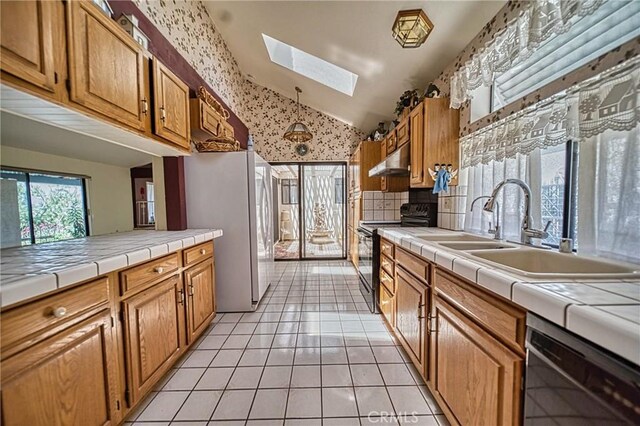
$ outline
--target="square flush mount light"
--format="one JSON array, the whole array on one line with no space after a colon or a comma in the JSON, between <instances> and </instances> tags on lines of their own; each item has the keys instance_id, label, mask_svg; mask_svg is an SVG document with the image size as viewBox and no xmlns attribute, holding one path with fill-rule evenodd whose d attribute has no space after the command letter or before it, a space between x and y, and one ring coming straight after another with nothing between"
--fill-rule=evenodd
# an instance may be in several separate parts
<instances>
[{"instance_id":1,"label":"square flush mount light","mask_svg":"<svg viewBox=\"0 0 640 426\"><path fill-rule=\"evenodd\" d=\"M262 34L264 42L269 54L271 61L304 76L350 96L353 96L358 77L358 75L317 57L284 43L265 34Z\"/></svg>"},{"instance_id":2,"label":"square flush mount light","mask_svg":"<svg viewBox=\"0 0 640 426\"><path fill-rule=\"evenodd\" d=\"M392 33L395 40L404 48L415 48L421 46L425 41L433 28L433 24L422 9L409 10L399 11L392 28Z\"/></svg>"}]
</instances>

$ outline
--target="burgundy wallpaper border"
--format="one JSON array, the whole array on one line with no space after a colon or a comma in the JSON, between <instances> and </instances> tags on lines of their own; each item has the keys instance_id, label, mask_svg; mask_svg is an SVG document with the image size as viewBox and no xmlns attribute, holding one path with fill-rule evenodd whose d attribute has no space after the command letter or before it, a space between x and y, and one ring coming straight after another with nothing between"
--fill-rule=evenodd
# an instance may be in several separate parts
<instances>
[{"instance_id":1,"label":"burgundy wallpaper border","mask_svg":"<svg viewBox=\"0 0 640 426\"><path fill-rule=\"evenodd\" d=\"M114 13L112 17L117 18L122 14L134 14L139 21L139 27L148 37L150 41L148 50L179 77L189 86L191 97L195 97L198 86L203 86L231 113L228 121L234 128L235 136L243 149L247 148L249 132L247 127L240 119L211 87L164 36L137 6L130 0L110 0L109 4L112 8Z\"/></svg>"}]
</instances>

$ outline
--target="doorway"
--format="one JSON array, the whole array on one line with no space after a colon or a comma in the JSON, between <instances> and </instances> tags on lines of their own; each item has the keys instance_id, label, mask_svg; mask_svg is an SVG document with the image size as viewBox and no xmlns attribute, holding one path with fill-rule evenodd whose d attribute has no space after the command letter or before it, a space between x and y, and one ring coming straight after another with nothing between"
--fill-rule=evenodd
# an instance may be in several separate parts
<instances>
[{"instance_id":1,"label":"doorway","mask_svg":"<svg viewBox=\"0 0 640 426\"><path fill-rule=\"evenodd\" d=\"M346 191L345 183L346 173L346 162L324 162L322 163L272 163L272 171L277 187L274 203L278 232L275 236L274 253L275 260L325 259L346 259L346 211L345 207Z\"/></svg>"}]
</instances>

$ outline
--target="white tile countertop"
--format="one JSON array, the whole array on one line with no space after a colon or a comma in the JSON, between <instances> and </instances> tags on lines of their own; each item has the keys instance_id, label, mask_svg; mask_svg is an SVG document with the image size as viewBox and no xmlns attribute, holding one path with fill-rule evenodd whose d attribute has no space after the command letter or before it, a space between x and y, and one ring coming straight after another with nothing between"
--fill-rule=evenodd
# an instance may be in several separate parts
<instances>
[{"instance_id":1,"label":"white tile countertop","mask_svg":"<svg viewBox=\"0 0 640 426\"><path fill-rule=\"evenodd\" d=\"M469 255L420 238L417 235L451 234L456 232L435 228L377 228L380 235L396 244L497 294L550 321L555 323L592 342L640 366L640 279L601 280L533 279L518 275L482 261L469 259Z\"/></svg>"},{"instance_id":2,"label":"white tile countertop","mask_svg":"<svg viewBox=\"0 0 640 426\"><path fill-rule=\"evenodd\" d=\"M0 307L5 307L30 298L120 269L128 267L165 254L222 236L222 229L190 229L183 231L166 231L144 230L110 234L0 250Z\"/></svg>"}]
</instances>

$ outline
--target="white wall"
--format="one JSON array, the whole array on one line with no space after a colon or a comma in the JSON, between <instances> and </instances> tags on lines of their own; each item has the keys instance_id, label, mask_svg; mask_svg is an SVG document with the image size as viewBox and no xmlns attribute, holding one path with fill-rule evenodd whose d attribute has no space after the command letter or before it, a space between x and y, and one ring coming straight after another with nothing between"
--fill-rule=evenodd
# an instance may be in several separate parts
<instances>
[{"instance_id":1,"label":"white wall","mask_svg":"<svg viewBox=\"0 0 640 426\"><path fill-rule=\"evenodd\" d=\"M82 175L91 177L87 181L87 193L91 215L90 220L90 229L91 235L97 235L118 232L129 231L133 229L133 213L130 172L128 168L75 159L5 146L0 146L0 163L4 166L53 172Z\"/></svg>"}]
</instances>

